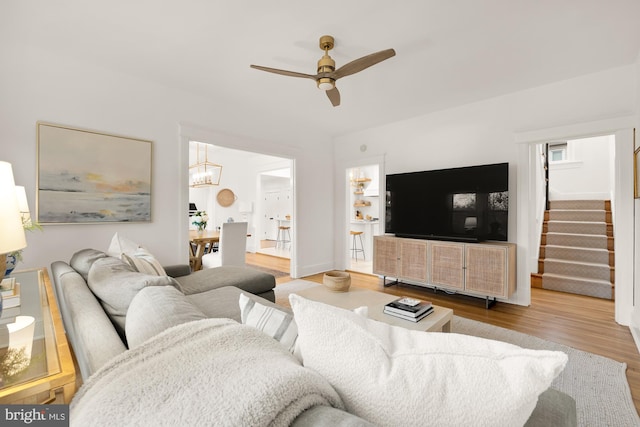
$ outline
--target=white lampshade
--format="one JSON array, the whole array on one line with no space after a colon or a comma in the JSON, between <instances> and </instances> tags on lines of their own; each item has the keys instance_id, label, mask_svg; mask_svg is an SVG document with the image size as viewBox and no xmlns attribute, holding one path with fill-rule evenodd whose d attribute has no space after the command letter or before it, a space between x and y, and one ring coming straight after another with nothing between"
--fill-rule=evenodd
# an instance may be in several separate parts
<instances>
[{"instance_id":1,"label":"white lampshade","mask_svg":"<svg viewBox=\"0 0 640 427\"><path fill-rule=\"evenodd\" d=\"M11 163L0 161L0 254L4 254L19 250L26 247L26 240L17 199Z\"/></svg>"},{"instance_id":2,"label":"white lampshade","mask_svg":"<svg viewBox=\"0 0 640 427\"><path fill-rule=\"evenodd\" d=\"M31 226L31 219L25 188L24 186L15 186L17 199L18 199L18 205L22 220L23 226Z\"/></svg>"}]
</instances>

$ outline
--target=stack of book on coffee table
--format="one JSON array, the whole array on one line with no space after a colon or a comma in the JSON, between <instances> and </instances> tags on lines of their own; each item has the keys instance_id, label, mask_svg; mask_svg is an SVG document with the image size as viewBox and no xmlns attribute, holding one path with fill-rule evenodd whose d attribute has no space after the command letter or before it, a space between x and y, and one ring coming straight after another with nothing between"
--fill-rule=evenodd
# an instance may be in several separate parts
<instances>
[{"instance_id":1,"label":"stack of book on coffee table","mask_svg":"<svg viewBox=\"0 0 640 427\"><path fill-rule=\"evenodd\" d=\"M431 302L407 297L402 297L385 305L383 310L385 314L411 321L417 322L432 313L434 309Z\"/></svg>"}]
</instances>

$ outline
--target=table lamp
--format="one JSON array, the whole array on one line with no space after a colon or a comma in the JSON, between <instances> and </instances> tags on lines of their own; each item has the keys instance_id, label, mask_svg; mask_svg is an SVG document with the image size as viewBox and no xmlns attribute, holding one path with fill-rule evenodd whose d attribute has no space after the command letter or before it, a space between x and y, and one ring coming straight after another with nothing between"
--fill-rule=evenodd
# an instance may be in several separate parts
<instances>
[{"instance_id":1,"label":"table lamp","mask_svg":"<svg viewBox=\"0 0 640 427\"><path fill-rule=\"evenodd\" d=\"M17 198L11 163L0 161L0 279L4 276L6 269L6 254L22 249L26 247L26 240Z\"/></svg>"}]
</instances>

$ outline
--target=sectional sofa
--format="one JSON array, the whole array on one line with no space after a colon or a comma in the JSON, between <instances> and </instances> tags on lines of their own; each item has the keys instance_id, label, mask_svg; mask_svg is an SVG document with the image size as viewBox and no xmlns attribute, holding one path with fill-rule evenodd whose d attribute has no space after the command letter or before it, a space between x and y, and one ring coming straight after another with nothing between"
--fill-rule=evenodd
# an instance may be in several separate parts
<instances>
[{"instance_id":1,"label":"sectional sofa","mask_svg":"<svg viewBox=\"0 0 640 427\"><path fill-rule=\"evenodd\" d=\"M93 249L85 249L76 253L69 262L57 261L51 264L51 272L67 335L78 363L83 383L72 402L70 420L73 425L174 425L255 425L336 426L369 426L378 424L350 412L340 393L315 370L306 367L300 355L285 348L294 347L290 328L292 311L274 304L274 277L247 267L223 267L191 273L187 266L166 267L164 276L140 272L123 258L114 257ZM526 426L576 426L575 403L571 397L550 388L541 394ZM252 326L247 321L248 311L260 309ZM269 320L279 319L277 328L268 332ZM416 421L417 425L429 422L427 413L425 419ZM287 346L281 341L288 336L290 341ZM325 354L331 364L331 354Z\"/></svg>"}]
</instances>

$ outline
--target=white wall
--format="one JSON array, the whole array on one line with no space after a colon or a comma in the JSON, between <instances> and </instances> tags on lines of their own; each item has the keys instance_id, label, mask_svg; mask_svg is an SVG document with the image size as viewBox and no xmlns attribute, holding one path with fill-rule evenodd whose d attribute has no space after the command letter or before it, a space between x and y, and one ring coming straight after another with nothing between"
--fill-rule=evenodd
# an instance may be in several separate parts
<instances>
[{"instance_id":1,"label":"white wall","mask_svg":"<svg viewBox=\"0 0 640 427\"><path fill-rule=\"evenodd\" d=\"M188 140L184 140L185 123L190 123L190 130L201 128L208 130L199 133L212 134L211 128L226 136L226 146L295 159L298 196L297 234L302 242L297 247L297 264L291 270L313 273L333 268L333 245L328 230L332 230L333 192L331 179L318 180L332 163L332 150L329 138L315 133L311 135L295 123L278 121L267 111L254 111L250 105L219 104L211 100L178 91L33 48L15 40L2 42L3 57L12 59L0 69L0 159L12 163L17 184L25 186L31 209L35 212L36 176L36 124L39 120L145 139L153 140L152 222L137 224L47 225L42 232L29 233L22 268L48 266L56 259L68 260L76 250L87 247L105 250L113 234L117 231L146 246L164 263L187 262L187 222L188 184L186 179L188 167Z\"/></svg>"},{"instance_id":2,"label":"white wall","mask_svg":"<svg viewBox=\"0 0 640 427\"><path fill-rule=\"evenodd\" d=\"M567 141L569 157L566 161L550 162L549 166L550 186L550 200L607 200L611 199L613 181L611 167L614 142L614 137L610 135Z\"/></svg>"},{"instance_id":3,"label":"white wall","mask_svg":"<svg viewBox=\"0 0 640 427\"><path fill-rule=\"evenodd\" d=\"M548 85L395 123L342 136L335 139L335 160L343 162L354 161L364 155L358 148L365 142L368 148L365 156L384 156L386 173L393 173L444 168L502 162L510 162L510 186L509 241L518 243L518 289L511 302L528 305L530 298L528 278L524 272L528 270L527 252L528 248L517 241L519 227L527 227L527 224L518 224L518 190L517 173L519 168L528 168L527 157L522 156L515 137L518 132L528 131L622 115L631 115L634 111L634 93L629 89L635 87L636 74L633 65L610 70ZM336 196L335 202L339 211L344 211L344 201Z\"/></svg>"}]
</instances>

